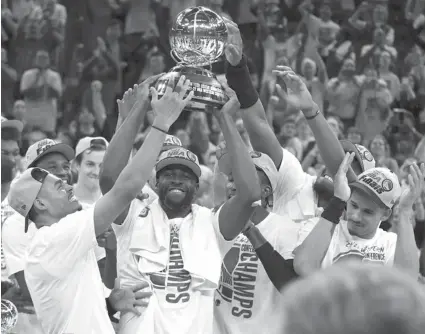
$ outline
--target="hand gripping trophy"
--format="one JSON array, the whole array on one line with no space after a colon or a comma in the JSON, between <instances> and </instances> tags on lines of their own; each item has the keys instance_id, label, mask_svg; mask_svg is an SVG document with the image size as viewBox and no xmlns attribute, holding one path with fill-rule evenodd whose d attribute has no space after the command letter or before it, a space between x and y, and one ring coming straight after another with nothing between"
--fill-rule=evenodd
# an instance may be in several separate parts
<instances>
[{"instance_id":1,"label":"hand gripping trophy","mask_svg":"<svg viewBox=\"0 0 425 334\"><path fill-rule=\"evenodd\" d=\"M8 300L2 299L1 302L1 333L8 333L16 326L18 318L18 312L16 307L13 303Z\"/></svg>"},{"instance_id":2,"label":"hand gripping trophy","mask_svg":"<svg viewBox=\"0 0 425 334\"><path fill-rule=\"evenodd\" d=\"M219 109L229 100L222 86L213 73L202 66L208 66L217 61L222 54L223 54L228 34L226 25L222 17L206 7L190 7L179 13L173 26L170 33L171 55L176 62L178 64L158 80L156 87L159 96L163 95L167 87L168 80L174 80L176 83L181 75L185 75L191 82L191 89L195 94L185 109L189 111L206 111L215 107Z\"/></svg>"}]
</instances>

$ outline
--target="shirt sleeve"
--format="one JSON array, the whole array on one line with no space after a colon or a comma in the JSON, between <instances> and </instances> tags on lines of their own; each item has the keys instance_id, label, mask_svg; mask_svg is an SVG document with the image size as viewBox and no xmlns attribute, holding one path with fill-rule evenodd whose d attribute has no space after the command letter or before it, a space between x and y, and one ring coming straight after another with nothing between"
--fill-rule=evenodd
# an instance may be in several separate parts
<instances>
[{"instance_id":1,"label":"shirt sleeve","mask_svg":"<svg viewBox=\"0 0 425 334\"><path fill-rule=\"evenodd\" d=\"M28 235L24 232L25 222L24 218L16 213L6 219L3 225L2 230L2 245L8 271L8 275L10 276L16 273L24 270L24 263L26 251L27 247L29 243Z\"/></svg>"},{"instance_id":2,"label":"shirt sleeve","mask_svg":"<svg viewBox=\"0 0 425 334\"><path fill-rule=\"evenodd\" d=\"M218 245L221 254L223 258L231 248L233 246L234 240L234 239L230 240L226 240L223 236L220 230L219 221L219 215L223 205L222 205L217 209L212 210L212 219L213 227Z\"/></svg>"},{"instance_id":3,"label":"shirt sleeve","mask_svg":"<svg viewBox=\"0 0 425 334\"><path fill-rule=\"evenodd\" d=\"M131 202L129 210L127 215L124 221L121 225L115 224L113 222L112 226L113 230L116 235L117 238L121 237L130 228L131 224L130 224L133 219L141 214L141 213L146 206L145 202L140 200L136 198Z\"/></svg>"},{"instance_id":4,"label":"shirt sleeve","mask_svg":"<svg viewBox=\"0 0 425 334\"><path fill-rule=\"evenodd\" d=\"M88 255L89 251L94 249L97 243L94 227L94 208L84 210L68 215L57 223L53 225L40 228L37 233L31 247L29 265L34 261L40 263L43 269L52 276L59 277L67 274L77 263L82 258Z\"/></svg>"}]
</instances>

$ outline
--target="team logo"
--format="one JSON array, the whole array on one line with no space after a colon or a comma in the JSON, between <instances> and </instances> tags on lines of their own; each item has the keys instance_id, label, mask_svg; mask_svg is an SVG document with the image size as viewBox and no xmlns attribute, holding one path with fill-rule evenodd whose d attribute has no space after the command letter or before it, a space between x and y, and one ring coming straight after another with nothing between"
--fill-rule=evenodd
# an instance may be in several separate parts
<instances>
[{"instance_id":1,"label":"team logo","mask_svg":"<svg viewBox=\"0 0 425 334\"><path fill-rule=\"evenodd\" d=\"M374 161L373 160L373 157L369 151L367 150L366 149L363 153L363 157L365 161L366 160L370 162Z\"/></svg>"},{"instance_id":2,"label":"team logo","mask_svg":"<svg viewBox=\"0 0 425 334\"><path fill-rule=\"evenodd\" d=\"M197 161L197 158L195 154L189 151L187 151L187 157L190 161L195 162Z\"/></svg>"},{"instance_id":3,"label":"team logo","mask_svg":"<svg viewBox=\"0 0 425 334\"><path fill-rule=\"evenodd\" d=\"M251 154L251 158L257 158L261 157L261 153L257 151L252 151Z\"/></svg>"},{"instance_id":4,"label":"team logo","mask_svg":"<svg viewBox=\"0 0 425 334\"><path fill-rule=\"evenodd\" d=\"M388 179L384 179L382 182L382 187L384 190L384 191L388 192L392 190L393 189L393 185L392 181Z\"/></svg>"},{"instance_id":5,"label":"team logo","mask_svg":"<svg viewBox=\"0 0 425 334\"><path fill-rule=\"evenodd\" d=\"M149 214L150 208L148 207L147 207L143 208L143 209L139 215L139 217L145 218Z\"/></svg>"},{"instance_id":6,"label":"team logo","mask_svg":"<svg viewBox=\"0 0 425 334\"><path fill-rule=\"evenodd\" d=\"M56 144L52 141L48 140L47 141L43 141L38 144L37 151L37 156L43 153L51 147L55 145Z\"/></svg>"}]
</instances>

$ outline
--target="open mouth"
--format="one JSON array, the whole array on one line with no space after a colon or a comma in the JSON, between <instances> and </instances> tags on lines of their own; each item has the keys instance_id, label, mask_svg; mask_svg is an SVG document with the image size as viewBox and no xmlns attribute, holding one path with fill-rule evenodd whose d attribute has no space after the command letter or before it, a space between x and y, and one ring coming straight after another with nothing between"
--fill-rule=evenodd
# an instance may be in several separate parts
<instances>
[{"instance_id":1,"label":"open mouth","mask_svg":"<svg viewBox=\"0 0 425 334\"><path fill-rule=\"evenodd\" d=\"M70 192L68 197L70 202L76 202L77 200L77 199L74 194L72 190L71 192Z\"/></svg>"},{"instance_id":2,"label":"open mouth","mask_svg":"<svg viewBox=\"0 0 425 334\"><path fill-rule=\"evenodd\" d=\"M182 194L186 192L183 189L179 188L171 188L167 191L171 194Z\"/></svg>"}]
</instances>

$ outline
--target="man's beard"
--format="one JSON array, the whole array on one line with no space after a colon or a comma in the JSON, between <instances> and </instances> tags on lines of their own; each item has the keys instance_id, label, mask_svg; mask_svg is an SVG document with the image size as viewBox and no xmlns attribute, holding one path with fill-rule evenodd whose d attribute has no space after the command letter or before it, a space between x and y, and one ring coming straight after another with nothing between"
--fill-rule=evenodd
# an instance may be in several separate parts
<instances>
[{"instance_id":1,"label":"man's beard","mask_svg":"<svg viewBox=\"0 0 425 334\"><path fill-rule=\"evenodd\" d=\"M178 212L184 209L193 204L195 196L195 188L186 188L185 191L184 196L181 200L175 201L169 193L170 186L158 186L157 188L159 200L162 206L174 212Z\"/></svg>"}]
</instances>

